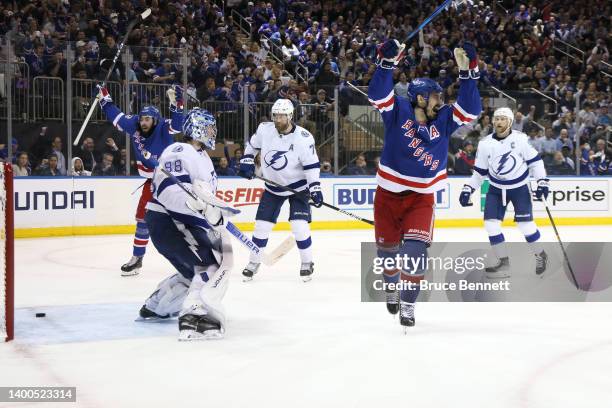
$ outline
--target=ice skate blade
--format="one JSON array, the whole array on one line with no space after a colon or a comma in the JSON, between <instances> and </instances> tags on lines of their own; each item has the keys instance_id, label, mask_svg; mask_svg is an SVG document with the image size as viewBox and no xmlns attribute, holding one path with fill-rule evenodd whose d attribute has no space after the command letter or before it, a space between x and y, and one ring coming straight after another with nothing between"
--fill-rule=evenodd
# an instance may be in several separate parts
<instances>
[{"instance_id":1,"label":"ice skate blade","mask_svg":"<svg viewBox=\"0 0 612 408\"><path fill-rule=\"evenodd\" d=\"M312 280L312 276L302 276L301 278L302 282L307 283L305 282L310 282Z\"/></svg>"},{"instance_id":2,"label":"ice skate blade","mask_svg":"<svg viewBox=\"0 0 612 408\"><path fill-rule=\"evenodd\" d=\"M140 269L135 269L131 271L122 271L121 274L122 277L130 277L139 275L139 273Z\"/></svg>"},{"instance_id":3,"label":"ice skate blade","mask_svg":"<svg viewBox=\"0 0 612 408\"><path fill-rule=\"evenodd\" d=\"M163 318L155 317L145 318L139 317L134 320L135 322L142 323L165 323L170 322L174 324L176 324L176 317L178 316L172 316L168 318Z\"/></svg>"},{"instance_id":4,"label":"ice skate blade","mask_svg":"<svg viewBox=\"0 0 612 408\"><path fill-rule=\"evenodd\" d=\"M253 277L245 277L243 276L242 282L246 283L251 282L253 281Z\"/></svg>"},{"instance_id":5,"label":"ice skate blade","mask_svg":"<svg viewBox=\"0 0 612 408\"><path fill-rule=\"evenodd\" d=\"M178 341L191 341L212 340L216 340L224 338L224 333L219 330L208 330L204 333L201 333L194 330L181 330L179 334Z\"/></svg>"}]
</instances>

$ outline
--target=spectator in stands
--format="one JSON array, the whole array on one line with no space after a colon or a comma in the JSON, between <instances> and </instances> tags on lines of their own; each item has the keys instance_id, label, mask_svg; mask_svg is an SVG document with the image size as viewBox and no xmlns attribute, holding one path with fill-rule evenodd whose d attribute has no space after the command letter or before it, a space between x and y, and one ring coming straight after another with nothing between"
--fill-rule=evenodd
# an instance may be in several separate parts
<instances>
[{"instance_id":1,"label":"spectator in stands","mask_svg":"<svg viewBox=\"0 0 612 408\"><path fill-rule=\"evenodd\" d=\"M331 176L333 175L333 171L332 166L330 161L326 159L325 159L321 161L320 174L322 176Z\"/></svg>"},{"instance_id":2,"label":"spectator in stands","mask_svg":"<svg viewBox=\"0 0 612 408\"><path fill-rule=\"evenodd\" d=\"M368 175L367 166L367 162L365 157L363 154L359 154L356 159L353 165L349 166L346 173L348 175L358 175L362 176L364 175Z\"/></svg>"},{"instance_id":3,"label":"spectator in stands","mask_svg":"<svg viewBox=\"0 0 612 408\"><path fill-rule=\"evenodd\" d=\"M91 174L93 176L113 176L117 175L117 170L114 164L114 156L110 153L104 153L102 157L102 162L98 165L95 166Z\"/></svg>"},{"instance_id":4,"label":"spectator in stands","mask_svg":"<svg viewBox=\"0 0 612 408\"><path fill-rule=\"evenodd\" d=\"M459 151L456 155L455 159L454 172L455 175L471 175L474 166L475 160L475 149L473 144L470 140L466 140L463 145L463 149Z\"/></svg>"},{"instance_id":5,"label":"spectator in stands","mask_svg":"<svg viewBox=\"0 0 612 408\"><path fill-rule=\"evenodd\" d=\"M177 71L169 58L165 58L161 66L156 69L153 75L153 83L159 83L172 84L178 80Z\"/></svg>"},{"instance_id":6,"label":"spectator in stands","mask_svg":"<svg viewBox=\"0 0 612 408\"><path fill-rule=\"evenodd\" d=\"M88 171L84 169L82 160L78 157L74 157L72 160L72 164L70 173L68 174L71 176L91 176L91 172Z\"/></svg>"},{"instance_id":7,"label":"spectator in stands","mask_svg":"<svg viewBox=\"0 0 612 408\"><path fill-rule=\"evenodd\" d=\"M28 152L20 152L17 157L17 163L12 165L14 175L19 177L20 176L31 176L31 169L29 163Z\"/></svg>"},{"instance_id":8,"label":"spectator in stands","mask_svg":"<svg viewBox=\"0 0 612 408\"><path fill-rule=\"evenodd\" d=\"M517 110L515 114L515 119L511 129L523 132L526 125L532 120L534 120L534 116L536 107L532 105L528 115L524 115L520 110Z\"/></svg>"},{"instance_id":9,"label":"spectator in stands","mask_svg":"<svg viewBox=\"0 0 612 408\"><path fill-rule=\"evenodd\" d=\"M53 139L51 146L51 153L57 157L58 161L57 165L57 169L61 175L66 175L67 170L66 169L66 159L62 152L62 138L56 135Z\"/></svg>"},{"instance_id":10,"label":"spectator in stands","mask_svg":"<svg viewBox=\"0 0 612 408\"><path fill-rule=\"evenodd\" d=\"M222 176L235 176L236 174L235 170L233 168L229 167L229 165L228 161L226 157L220 157L218 165L215 170L217 175Z\"/></svg>"},{"instance_id":11,"label":"spectator in stands","mask_svg":"<svg viewBox=\"0 0 612 408\"><path fill-rule=\"evenodd\" d=\"M8 159L8 148L6 144L2 143L0 143L0 160L3 161L12 163L16 162L17 154L17 153L19 149L18 141L14 136L12 139L12 158Z\"/></svg>"},{"instance_id":12,"label":"spectator in stands","mask_svg":"<svg viewBox=\"0 0 612 408\"><path fill-rule=\"evenodd\" d=\"M53 154L49 154L47 158L42 161L37 171L37 175L42 176L61 176L57 168L58 162L57 157Z\"/></svg>"},{"instance_id":13,"label":"spectator in stands","mask_svg":"<svg viewBox=\"0 0 612 408\"><path fill-rule=\"evenodd\" d=\"M243 149L239 148L234 151L234 153L233 157L229 158L229 153L226 149L225 155L229 162L229 167L233 169L237 173L238 170L240 165L240 160L242 159L243 153Z\"/></svg>"},{"instance_id":14,"label":"spectator in stands","mask_svg":"<svg viewBox=\"0 0 612 408\"><path fill-rule=\"evenodd\" d=\"M93 138L89 137L85 137L82 144L79 149L75 152L75 156L81 158L85 170L92 172L96 165L101 162L101 155L95 148L94 142Z\"/></svg>"},{"instance_id":15,"label":"spectator in stands","mask_svg":"<svg viewBox=\"0 0 612 408\"><path fill-rule=\"evenodd\" d=\"M493 127L489 115L486 115L482 114L479 121L474 127L474 131L478 132L479 134L479 138L483 138L492 133L493 133Z\"/></svg>"},{"instance_id":16,"label":"spectator in stands","mask_svg":"<svg viewBox=\"0 0 612 408\"><path fill-rule=\"evenodd\" d=\"M552 129L548 128L545 131L545 136L541 142L541 151L540 153L544 161L552 160L553 156L556 152L561 150L563 143L558 139L554 138Z\"/></svg>"},{"instance_id":17,"label":"spectator in stands","mask_svg":"<svg viewBox=\"0 0 612 408\"><path fill-rule=\"evenodd\" d=\"M394 89L396 94L400 96L407 97L408 86L407 77L405 73L401 72L399 76L399 82L395 85Z\"/></svg>"},{"instance_id":18,"label":"spectator in stands","mask_svg":"<svg viewBox=\"0 0 612 408\"><path fill-rule=\"evenodd\" d=\"M573 165L574 163L568 158L564 157L560 151L556 151L550 164L546 168L547 173L553 176L557 175L570 175L575 173Z\"/></svg>"}]
</instances>

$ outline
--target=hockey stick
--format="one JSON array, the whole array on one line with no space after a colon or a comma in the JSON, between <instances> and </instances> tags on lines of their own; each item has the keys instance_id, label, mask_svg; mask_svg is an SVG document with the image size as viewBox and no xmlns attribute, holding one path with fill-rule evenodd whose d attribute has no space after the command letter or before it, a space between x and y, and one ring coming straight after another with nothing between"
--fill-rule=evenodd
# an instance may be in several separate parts
<instances>
[{"instance_id":1,"label":"hockey stick","mask_svg":"<svg viewBox=\"0 0 612 408\"><path fill-rule=\"evenodd\" d=\"M290 192L296 195L304 195L302 196L309 194L305 191L300 192L272 181L263 177L255 175L254 177L263 181L268 184L272 185L285 191ZM370 220L362 218L356 215L341 209L333 205L329 204L325 202L322 202L322 205L329 208L344 214L348 216L368 224L370 225L374 225L374 222Z\"/></svg>"},{"instance_id":2,"label":"hockey stick","mask_svg":"<svg viewBox=\"0 0 612 408\"><path fill-rule=\"evenodd\" d=\"M424 19L422 23L414 30L408 35L405 44L406 44L417 34L426 26L430 23L444 10L448 8L451 4L457 7L466 0L461 1L445 0L441 5L437 7L431 15Z\"/></svg>"},{"instance_id":3,"label":"hockey stick","mask_svg":"<svg viewBox=\"0 0 612 408\"><path fill-rule=\"evenodd\" d=\"M109 79L115 67L117 61L128 38L136 24L146 19L151 13L151 9L148 8L129 24L127 28L124 36L119 44L118 49L114 57L111 65L101 86L104 87L106 83ZM99 92L92 102L89 110L73 144L73 146L77 146L83 134L85 129L95 110L100 100Z\"/></svg>"},{"instance_id":4,"label":"hockey stick","mask_svg":"<svg viewBox=\"0 0 612 408\"><path fill-rule=\"evenodd\" d=\"M276 248L270 252L270 254L262 253L262 260L265 265L273 265L281 258L292 249L295 244L295 240L292 235L286 239ZM243 244L251 252L258 254L264 252L255 243L234 224L230 221L226 221L225 226L226 230ZM173 181L194 200L202 200L200 198L187 188L183 184L176 176L164 169L159 168L163 173ZM240 211L230 206L228 206L220 199L213 199L214 202L208 203L212 205L235 214L241 213Z\"/></svg>"},{"instance_id":5,"label":"hockey stick","mask_svg":"<svg viewBox=\"0 0 612 408\"><path fill-rule=\"evenodd\" d=\"M555 223L547 203L546 200L542 200L544 204L548 217L553 228L557 239L561 248L563 255L568 266L569 271L575 286L579 291L580 288L575 275L568 256L566 252Z\"/></svg>"},{"instance_id":6,"label":"hockey stick","mask_svg":"<svg viewBox=\"0 0 612 408\"><path fill-rule=\"evenodd\" d=\"M578 290L581 290L579 286L568 256L566 252L555 223L546 200L544 198L538 199L534 196L534 201L539 201L543 202L546 211L550 222L552 226L556 236L558 242L560 246L566 262L568 266L574 284ZM532 195L534 194L531 184L527 184Z\"/></svg>"}]
</instances>

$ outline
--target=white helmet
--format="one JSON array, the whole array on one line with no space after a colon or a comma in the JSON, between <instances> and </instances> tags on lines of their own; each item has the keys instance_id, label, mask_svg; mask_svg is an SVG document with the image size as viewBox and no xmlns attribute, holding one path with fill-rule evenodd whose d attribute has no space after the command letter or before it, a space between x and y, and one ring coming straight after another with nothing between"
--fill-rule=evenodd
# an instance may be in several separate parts
<instances>
[{"instance_id":1,"label":"white helmet","mask_svg":"<svg viewBox=\"0 0 612 408\"><path fill-rule=\"evenodd\" d=\"M293 117L294 107L292 102L288 99L278 99L273 105L271 109L272 119L273 119L275 114L284 114L288 115L289 121L291 121Z\"/></svg>"},{"instance_id":2,"label":"white helmet","mask_svg":"<svg viewBox=\"0 0 612 408\"><path fill-rule=\"evenodd\" d=\"M498 116L502 117L506 117L509 121L509 126L511 127L514 121L514 114L512 110L510 108L506 107L502 107L495 110L493 116L494 117Z\"/></svg>"}]
</instances>

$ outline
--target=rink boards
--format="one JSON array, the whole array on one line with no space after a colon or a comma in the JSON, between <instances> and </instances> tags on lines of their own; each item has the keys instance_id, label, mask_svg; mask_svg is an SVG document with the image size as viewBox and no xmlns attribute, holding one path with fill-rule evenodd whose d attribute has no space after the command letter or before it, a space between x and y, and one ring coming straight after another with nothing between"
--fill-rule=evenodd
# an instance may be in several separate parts
<instances>
[{"instance_id":1,"label":"rink boards","mask_svg":"<svg viewBox=\"0 0 612 408\"><path fill-rule=\"evenodd\" d=\"M15 237L30 237L130 233L134 231L134 215L144 178L136 177L94 177L78 178L64 177L46 178L29 177L15 179ZM610 207L610 194L612 178L606 177L589 178L559 177L551 180L552 192L548 202L556 222L561 225L593 225L612 224L612 215ZM325 200L344 210L352 212L363 218L373 219L373 203L376 187L375 177L335 177L320 179ZM445 188L436 193L436 227L475 227L483 225L482 219L484 203L483 194L476 192L473 196L473 206L464 208L459 205L458 198L462 187L468 179L464 177L454 177L447 180ZM263 182L251 181L236 177L219 178L218 196L241 211L233 220L243 230L252 230L258 203L263 191ZM312 229L341 229L372 228L367 224L353 220L345 215L327 208L313 209ZM536 222L541 225L549 224L543 203L535 203ZM288 206L284 206L276 229L288 229ZM511 205L505 222L511 225L513 216Z\"/></svg>"}]
</instances>

